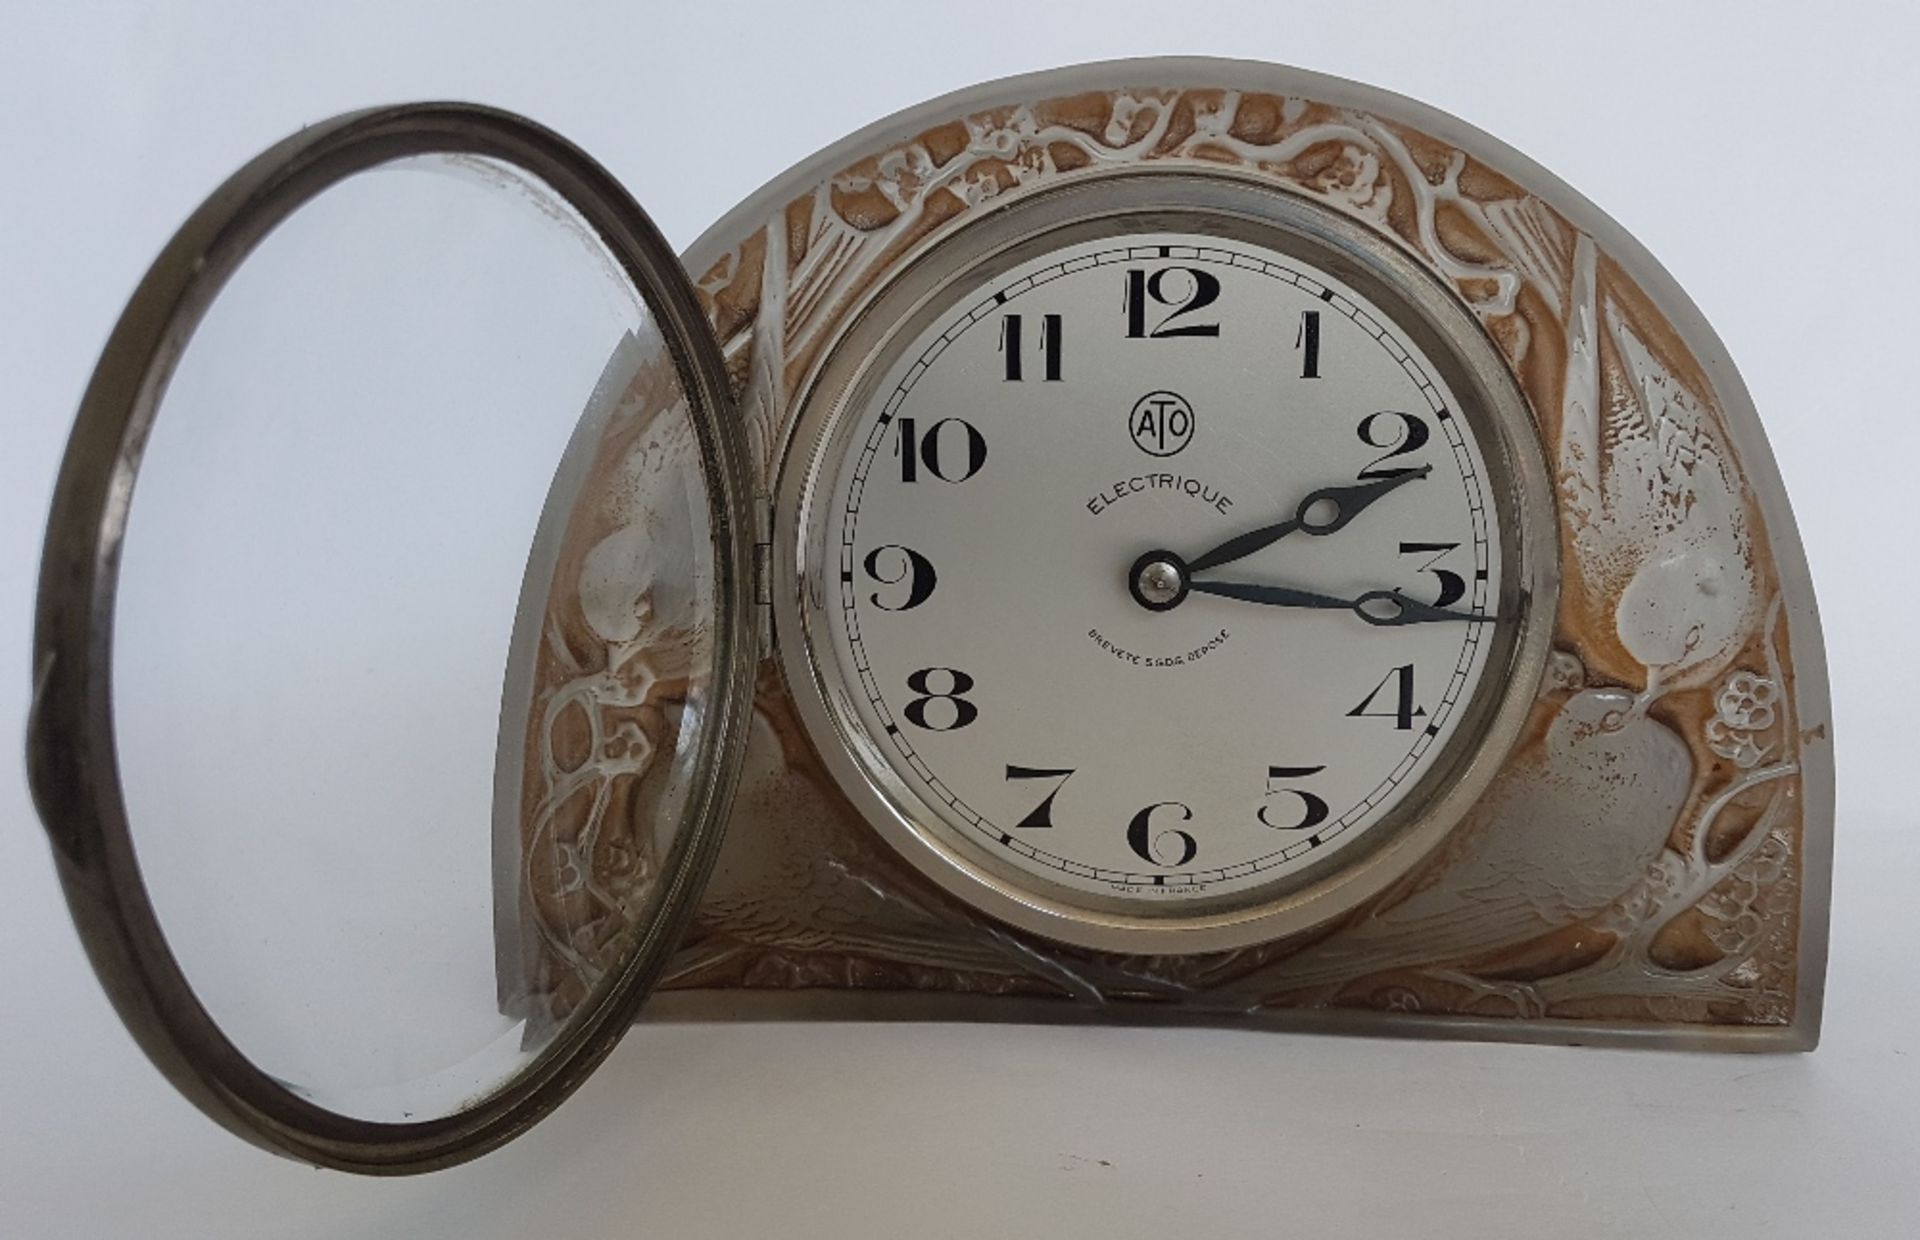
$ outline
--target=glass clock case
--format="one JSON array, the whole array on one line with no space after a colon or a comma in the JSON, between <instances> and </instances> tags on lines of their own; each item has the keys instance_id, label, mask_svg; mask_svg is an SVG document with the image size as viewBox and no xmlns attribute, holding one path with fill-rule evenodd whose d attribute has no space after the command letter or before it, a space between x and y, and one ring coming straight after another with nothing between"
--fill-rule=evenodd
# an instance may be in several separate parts
<instances>
[{"instance_id":1,"label":"glass clock case","mask_svg":"<svg viewBox=\"0 0 1920 1240\"><path fill-rule=\"evenodd\" d=\"M1662 269L1610 219L1519 154L1455 119L1376 89L1264 64L1164 59L1085 66L986 85L894 116L787 171L675 257L622 186L565 140L521 118L468 104L377 108L306 129L244 167L187 222L135 292L86 393L59 482L42 565L29 767L71 909L105 987L147 1052L192 1101L247 1139L313 1163L388 1174L468 1159L527 1129L584 1079L635 1015L1157 1020L1755 1049L1808 1048L1818 1035L1833 794L1824 677L1811 585L1755 412L1712 332Z\"/></svg>"}]
</instances>

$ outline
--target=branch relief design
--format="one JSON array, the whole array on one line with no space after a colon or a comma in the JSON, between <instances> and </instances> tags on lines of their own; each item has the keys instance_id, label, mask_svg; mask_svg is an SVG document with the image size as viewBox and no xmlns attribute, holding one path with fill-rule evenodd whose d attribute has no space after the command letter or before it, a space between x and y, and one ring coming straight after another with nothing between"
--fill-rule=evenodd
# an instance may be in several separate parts
<instances>
[{"instance_id":1,"label":"branch relief design","mask_svg":"<svg viewBox=\"0 0 1920 1240\"><path fill-rule=\"evenodd\" d=\"M816 987L1052 996L1095 1005L1139 1000L1223 1012L1329 1007L1521 1018L1778 1026L1794 1019L1801 837L1798 725L1784 604L1759 516L1706 373L1644 291L1587 235L1503 173L1403 123L1311 100L1212 89L1102 91L961 115L859 160L790 202L696 280L740 394L760 489L770 493L799 387L852 307L910 255L994 202L1103 170L1146 165L1234 171L1310 196L1387 235L1456 290L1507 358L1540 430L1558 496L1563 582L1553 657L1525 736L1472 816L1426 865L1364 909L1299 938L1209 957L1115 957L1030 939L964 907L893 857L822 770L770 664L764 671L747 771L718 871L668 985L788 989ZM627 617L631 583L598 608L590 574L555 580L555 618L527 755L543 781L528 804L536 840L562 831L588 852L602 847L610 792L659 738L627 715L673 698L674 672L656 665L673 629L595 625L594 615ZM621 904L596 884L594 862L528 870L530 907L540 911L542 941L576 966L591 955L591 927L557 910ZM558 760L551 738L578 733L583 763ZM608 527L586 522L577 536L607 556ZM659 566L622 562L620 571L659 588ZM623 462L630 442L610 432L600 455ZM627 486L616 464L598 486Z\"/></svg>"}]
</instances>

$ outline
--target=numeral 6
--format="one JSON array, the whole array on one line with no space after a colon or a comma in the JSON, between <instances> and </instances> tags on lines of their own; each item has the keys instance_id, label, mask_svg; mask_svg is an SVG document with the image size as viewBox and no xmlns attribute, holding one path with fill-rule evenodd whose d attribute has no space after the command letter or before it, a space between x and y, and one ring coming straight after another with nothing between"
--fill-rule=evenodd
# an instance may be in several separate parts
<instances>
[{"instance_id":1,"label":"numeral 6","mask_svg":"<svg viewBox=\"0 0 1920 1240\"><path fill-rule=\"evenodd\" d=\"M1182 867L1192 862L1197 853L1197 842L1191 834L1177 828L1168 828L1156 832L1152 827L1151 818L1155 811L1164 808L1178 809L1182 821L1190 821L1193 816L1191 809L1182 803L1162 802L1145 807L1131 819L1127 833L1128 842L1135 854L1150 864L1157 866ZM1170 838L1178 841L1181 853L1177 860L1165 862L1155 855L1155 846Z\"/></svg>"}]
</instances>

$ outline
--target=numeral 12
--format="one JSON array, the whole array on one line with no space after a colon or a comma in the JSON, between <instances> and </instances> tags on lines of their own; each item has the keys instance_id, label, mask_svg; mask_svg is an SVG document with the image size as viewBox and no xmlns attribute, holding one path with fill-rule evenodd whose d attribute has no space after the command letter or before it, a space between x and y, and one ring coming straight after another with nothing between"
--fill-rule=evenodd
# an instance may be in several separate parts
<instances>
[{"instance_id":1,"label":"numeral 12","mask_svg":"<svg viewBox=\"0 0 1920 1240\"><path fill-rule=\"evenodd\" d=\"M1127 270L1124 305L1127 317L1127 337L1135 339L1184 337L1219 337L1221 328L1218 323L1189 323L1176 325L1176 321L1216 302L1222 292L1219 278L1204 269L1172 267L1154 270L1132 269ZM1170 308L1157 325L1149 326L1147 319L1149 302ZM1178 274L1188 286L1183 295L1181 282L1169 287L1168 276Z\"/></svg>"}]
</instances>

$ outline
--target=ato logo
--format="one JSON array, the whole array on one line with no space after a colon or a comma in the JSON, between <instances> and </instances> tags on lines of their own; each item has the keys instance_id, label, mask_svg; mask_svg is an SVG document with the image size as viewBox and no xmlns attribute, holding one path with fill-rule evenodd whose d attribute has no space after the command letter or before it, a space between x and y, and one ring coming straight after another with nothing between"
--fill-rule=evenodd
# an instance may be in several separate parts
<instances>
[{"instance_id":1,"label":"ato logo","mask_svg":"<svg viewBox=\"0 0 1920 1240\"><path fill-rule=\"evenodd\" d=\"M1195 428L1195 414L1186 399L1175 393L1163 390L1151 392L1137 401L1129 416L1129 429L1134 442L1143 452L1156 457L1170 457L1180 452L1191 442Z\"/></svg>"}]
</instances>

